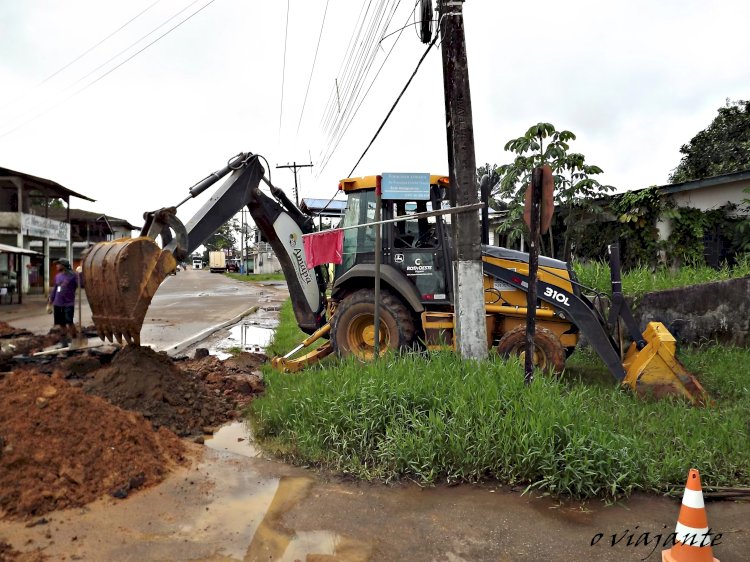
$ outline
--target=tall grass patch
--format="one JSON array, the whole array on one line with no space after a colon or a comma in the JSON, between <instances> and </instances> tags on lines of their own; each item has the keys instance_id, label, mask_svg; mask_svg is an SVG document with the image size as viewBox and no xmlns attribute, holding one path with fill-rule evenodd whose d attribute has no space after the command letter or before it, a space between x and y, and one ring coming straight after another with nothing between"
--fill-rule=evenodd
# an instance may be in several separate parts
<instances>
[{"instance_id":1,"label":"tall grass patch","mask_svg":"<svg viewBox=\"0 0 750 562\"><path fill-rule=\"evenodd\" d=\"M698 467L712 485L750 485L750 369L738 370L739 365L749 365L749 350L731 349L687 356L688 366L707 375L700 377L718 401L712 408L689 408L682 400L646 402L617 387L613 378L610 385L586 385L572 372L559 380L539 373L531 387L524 386L522 366L516 361L465 362L450 353L390 357L368 365L351 360L332 362L326 366L292 375L267 371L266 394L253 402L250 414L257 438L264 447L295 463L318 465L367 479L413 479L427 485L439 482L472 482L488 479L510 484L521 484L560 496L616 498L637 489L655 491L683 482L689 468Z\"/></svg>"},{"instance_id":2,"label":"tall grass patch","mask_svg":"<svg viewBox=\"0 0 750 562\"><path fill-rule=\"evenodd\" d=\"M643 266L632 269L622 274L622 286L624 294L637 298L648 292L664 290L742 277L750 276L750 256L745 256L733 267L724 266L718 270L705 265L685 266L675 270L664 267L654 269ZM608 263L597 261L584 264L577 262L573 263L574 270L581 284L607 294L611 292L610 269Z\"/></svg>"}]
</instances>

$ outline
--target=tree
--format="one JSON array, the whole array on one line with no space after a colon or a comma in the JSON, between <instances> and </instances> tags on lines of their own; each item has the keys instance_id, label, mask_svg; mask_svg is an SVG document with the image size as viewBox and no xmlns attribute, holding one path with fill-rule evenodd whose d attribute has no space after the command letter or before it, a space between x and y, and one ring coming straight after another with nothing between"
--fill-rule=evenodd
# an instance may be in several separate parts
<instances>
[{"instance_id":1,"label":"tree","mask_svg":"<svg viewBox=\"0 0 750 562\"><path fill-rule=\"evenodd\" d=\"M727 98L726 105L718 110L718 114L707 128L700 132L687 144L681 147L680 152L684 155L670 177L670 183L678 183L750 169L750 100L731 101Z\"/></svg>"},{"instance_id":2,"label":"tree","mask_svg":"<svg viewBox=\"0 0 750 562\"><path fill-rule=\"evenodd\" d=\"M208 251L224 250L225 249L234 250L236 243L235 232L239 231L240 229L237 219L232 219L223 225L205 241L204 245Z\"/></svg>"},{"instance_id":3,"label":"tree","mask_svg":"<svg viewBox=\"0 0 750 562\"><path fill-rule=\"evenodd\" d=\"M508 233L511 240L519 239L525 228L522 220L524 196L533 168L547 164L552 168L555 180L555 202L557 207L565 211L564 230L563 259L570 260L573 234L585 227L582 219L584 215L599 212L599 206L589 204L591 200L613 190L612 186L604 185L591 176L602 174L602 169L597 166L586 164L584 154L570 152L569 141L577 139L575 135L568 130L558 131L551 123L538 123L527 130L524 135L506 143L505 150L516 153L514 162L496 168L499 180L493 194L500 200L495 203L498 208L507 208L508 216L499 229ZM548 255L555 257L555 245L552 231L550 231Z\"/></svg>"}]
</instances>

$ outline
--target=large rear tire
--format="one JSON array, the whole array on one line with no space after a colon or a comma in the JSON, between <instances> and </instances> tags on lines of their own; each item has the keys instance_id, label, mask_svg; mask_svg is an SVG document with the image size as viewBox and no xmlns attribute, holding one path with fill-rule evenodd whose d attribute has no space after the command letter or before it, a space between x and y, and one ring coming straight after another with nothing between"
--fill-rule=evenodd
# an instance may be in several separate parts
<instances>
[{"instance_id":1,"label":"large rear tire","mask_svg":"<svg viewBox=\"0 0 750 562\"><path fill-rule=\"evenodd\" d=\"M373 289L361 289L347 296L338 306L332 319L331 339L335 350L342 357L353 355L363 361L370 361L374 356L374 323L375 297ZM387 351L396 351L410 347L413 343L416 330L411 312L401 300L386 290L380 292L380 316L379 345L381 355Z\"/></svg>"},{"instance_id":2,"label":"large rear tire","mask_svg":"<svg viewBox=\"0 0 750 562\"><path fill-rule=\"evenodd\" d=\"M541 370L552 370L555 374L559 374L564 370L566 356L564 348L559 339L551 330L536 326L534 340L535 350L533 364ZM507 358L512 355L519 356L523 362L525 358L526 344L526 325L520 325L505 333L498 342L497 350L500 355Z\"/></svg>"}]
</instances>

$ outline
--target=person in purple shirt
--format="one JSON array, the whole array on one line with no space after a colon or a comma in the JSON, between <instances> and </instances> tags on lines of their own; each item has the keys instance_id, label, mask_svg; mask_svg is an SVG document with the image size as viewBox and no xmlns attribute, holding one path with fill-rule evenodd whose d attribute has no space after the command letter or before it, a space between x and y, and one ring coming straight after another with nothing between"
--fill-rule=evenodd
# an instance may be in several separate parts
<instances>
[{"instance_id":1,"label":"person in purple shirt","mask_svg":"<svg viewBox=\"0 0 750 562\"><path fill-rule=\"evenodd\" d=\"M76 337L76 330L74 322L74 309L76 293L78 286L78 275L72 271L70 262L63 257L55 262L57 273L54 279L54 287L49 297L47 308L48 313L54 313L54 325L60 326L62 337L61 343L63 347L69 346L72 338Z\"/></svg>"}]
</instances>

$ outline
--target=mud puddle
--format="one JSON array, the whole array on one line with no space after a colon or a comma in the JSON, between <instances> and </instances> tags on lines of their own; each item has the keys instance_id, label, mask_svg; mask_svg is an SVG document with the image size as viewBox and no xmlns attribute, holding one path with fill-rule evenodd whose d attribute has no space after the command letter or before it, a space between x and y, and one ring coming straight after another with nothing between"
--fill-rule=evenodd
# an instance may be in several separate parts
<instances>
[{"instance_id":1,"label":"mud puddle","mask_svg":"<svg viewBox=\"0 0 750 562\"><path fill-rule=\"evenodd\" d=\"M211 437L205 439L205 445L210 448L216 451L223 451L247 457L262 457L262 452L255 447L252 432L250 426L244 421L235 421L218 429Z\"/></svg>"},{"instance_id":2,"label":"mud puddle","mask_svg":"<svg viewBox=\"0 0 750 562\"><path fill-rule=\"evenodd\" d=\"M209 347L209 354L214 355L223 360L228 358L240 351L255 353L262 353L270 343L274 333L275 328L278 324L277 320L259 315L254 315L229 328L228 335L213 343Z\"/></svg>"}]
</instances>

